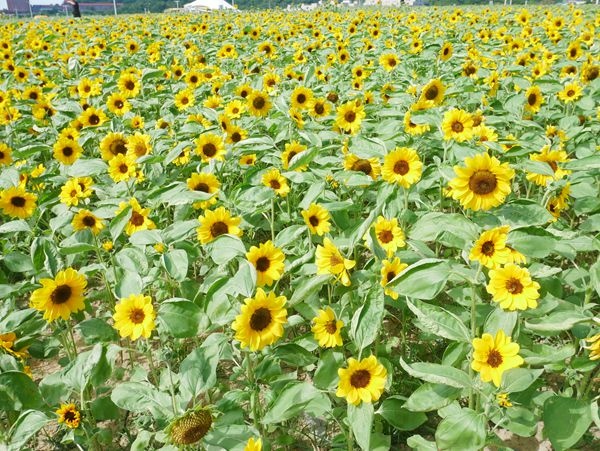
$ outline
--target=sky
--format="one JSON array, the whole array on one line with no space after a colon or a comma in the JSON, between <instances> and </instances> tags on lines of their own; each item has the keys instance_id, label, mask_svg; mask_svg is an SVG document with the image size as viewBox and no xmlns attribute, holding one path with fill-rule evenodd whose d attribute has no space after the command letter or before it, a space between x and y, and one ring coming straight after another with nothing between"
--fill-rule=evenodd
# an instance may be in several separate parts
<instances>
[{"instance_id":1,"label":"sky","mask_svg":"<svg viewBox=\"0 0 600 451\"><path fill-rule=\"evenodd\" d=\"M46 5L61 4L64 2L61 0L30 0L32 5ZM4 9L6 8L7 4L6 0L0 0L0 10Z\"/></svg>"}]
</instances>

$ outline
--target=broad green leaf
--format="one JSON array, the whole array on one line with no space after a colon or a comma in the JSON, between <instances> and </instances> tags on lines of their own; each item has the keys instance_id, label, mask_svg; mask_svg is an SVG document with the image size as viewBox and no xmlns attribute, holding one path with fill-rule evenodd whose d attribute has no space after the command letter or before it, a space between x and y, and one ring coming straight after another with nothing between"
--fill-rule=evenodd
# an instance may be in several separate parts
<instances>
[{"instance_id":1,"label":"broad green leaf","mask_svg":"<svg viewBox=\"0 0 600 451\"><path fill-rule=\"evenodd\" d=\"M324 284L330 279L330 275L317 275L313 277L305 277L301 278L299 285L295 287L293 291L292 296L287 305L293 306L299 302L305 301L308 297L314 293L319 291Z\"/></svg>"},{"instance_id":2,"label":"broad green leaf","mask_svg":"<svg viewBox=\"0 0 600 451\"><path fill-rule=\"evenodd\" d=\"M553 446L556 451L562 451L573 447L581 438L588 429L592 421L590 405L590 401L583 400L558 396L553 396L546 400L543 408L542 419L544 422L544 433L550 440Z\"/></svg>"},{"instance_id":3,"label":"broad green leaf","mask_svg":"<svg viewBox=\"0 0 600 451\"><path fill-rule=\"evenodd\" d=\"M26 443L41 429L49 423L55 421L55 418L49 417L37 410L27 410L22 412L10 429L9 434L10 443L8 444L7 451L19 451L25 448Z\"/></svg>"},{"instance_id":4,"label":"broad green leaf","mask_svg":"<svg viewBox=\"0 0 600 451\"><path fill-rule=\"evenodd\" d=\"M534 370L523 368L513 368L503 373L502 382L502 387L504 392L511 393L520 392L526 390L545 370L541 369Z\"/></svg>"},{"instance_id":5,"label":"broad green leaf","mask_svg":"<svg viewBox=\"0 0 600 451\"><path fill-rule=\"evenodd\" d=\"M448 405L456 399L457 399L461 392L460 388L453 387L443 384L424 383L413 392L405 403L404 407L414 412L426 412L440 409Z\"/></svg>"},{"instance_id":6,"label":"broad green leaf","mask_svg":"<svg viewBox=\"0 0 600 451\"><path fill-rule=\"evenodd\" d=\"M202 312L199 306L189 300L180 298L172 298L161 302L159 308L157 318L160 323L169 334L177 338L183 338L192 337L198 334L199 327L202 316Z\"/></svg>"},{"instance_id":7,"label":"broad green leaf","mask_svg":"<svg viewBox=\"0 0 600 451\"><path fill-rule=\"evenodd\" d=\"M554 218L545 208L533 201L524 199L521 199L508 203L500 207L495 211L496 215L500 221L513 227L520 227L536 225L545 225Z\"/></svg>"},{"instance_id":8,"label":"broad green leaf","mask_svg":"<svg viewBox=\"0 0 600 451\"><path fill-rule=\"evenodd\" d=\"M409 266L386 285L392 288L402 296L425 300L430 300L437 296L443 289L450 274L450 268L448 262L440 259L428 258Z\"/></svg>"},{"instance_id":9,"label":"broad green leaf","mask_svg":"<svg viewBox=\"0 0 600 451\"><path fill-rule=\"evenodd\" d=\"M400 363L403 369L412 376L436 384L443 384L458 388L466 388L471 386L471 380L467 373L459 369L444 365L422 362L409 365L401 358Z\"/></svg>"},{"instance_id":10,"label":"broad green leaf","mask_svg":"<svg viewBox=\"0 0 600 451\"><path fill-rule=\"evenodd\" d=\"M37 386L29 376L22 372L18 371L8 371L0 374L0 403L2 410L13 411L21 411L27 409L40 409L43 405L43 401Z\"/></svg>"},{"instance_id":11,"label":"broad green leaf","mask_svg":"<svg viewBox=\"0 0 600 451\"><path fill-rule=\"evenodd\" d=\"M333 349L327 349L320 357L317 368L314 374L313 381L316 387L323 390L328 390L333 388L337 384L338 378L338 369L344 365L344 358L343 353L334 351Z\"/></svg>"},{"instance_id":12,"label":"broad green leaf","mask_svg":"<svg viewBox=\"0 0 600 451\"><path fill-rule=\"evenodd\" d=\"M112 241L116 241L119 237L125 228L131 216L132 209L130 205L127 205L125 209L112 219L108 228L109 228L110 233Z\"/></svg>"},{"instance_id":13,"label":"broad green leaf","mask_svg":"<svg viewBox=\"0 0 600 451\"><path fill-rule=\"evenodd\" d=\"M435 443L427 440L420 435L413 435L407 439L407 445L412 449L419 451L439 451Z\"/></svg>"},{"instance_id":14,"label":"broad green leaf","mask_svg":"<svg viewBox=\"0 0 600 451\"><path fill-rule=\"evenodd\" d=\"M15 221L10 221L0 225L0 234L8 233L27 232L31 232L31 228L27 222L23 220L13 220Z\"/></svg>"},{"instance_id":15,"label":"broad green leaf","mask_svg":"<svg viewBox=\"0 0 600 451\"><path fill-rule=\"evenodd\" d=\"M531 319L525 322L527 328L535 332L540 332L551 333L569 330L579 323L585 321L589 321L590 317L581 311L573 310L553 312L544 317Z\"/></svg>"},{"instance_id":16,"label":"broad green leaf","mask_svg":"<svg viewBox=\"0 0 600 451\"><path fill-rule=\"evenodd\" d=\"M403 407L404 401L394 397L389 397L384 400L380 407L376 412L382 416L389 423L395 428L399 430L406 431L414 430L426 421L427 421L427 416L421 412L415 413Z\"/></svg>"},{"instance_id":17,"label":"broad green leaf","mask_svg":"<svg viewBox=\"0 0 600 451\"><path fill-rule=\"evenodd\" d=\"M409 234L410 238L414 240L425 241L435 241L443 234L449 234L458 238L463 247L468 243L474 241L478 235L478 227L463 215L451 213L431 212L424 215L413 225Z\"/></svg>"},{"instance_id":18,"label":"broad green leaf","mask_svg":"<svg viewBox=\"0 0 600 451\"><path fill-rule=\"evenodd\" d=\"M223 348L223 341L216 339L223 336L212 335L214 338L207 344L193 350L182 362L180 368L180 373L181 379L180 386L185 399L191 400L215 386L217 379L217 366L219 362Z\"/></svg>"},{"instance_id":19,"label":"broad green leaf","mask_svg":"<svg viewBox=\"0 0 600 451\"><path fill-rule=\"evenodd\" d=\"M377 288L368 293L365 304L360 307L353 316L351 324L351 334L360 352L374 341L377 335L380 331L384 313L385 303L382 289Z\"/></svg>"},{"instance_id":20,"label":"broad green leaf","mask_svg":"<svg viewBox=\"0 0 600 451\"><path fill-rule=\"evenodd\" d=\"M230 235L222 235L213 241L205 245L207 251L214 262L218 265L224 265L237 256L242 256L246 254L246 250L241 240L237 237Z\"/></svg>"},{"instance_id":21,"label":"broad green leaf","mask_svg":"<svg viewBox=\"0 0 600 451\"><path fill-rule=\"evenodd\" d=\"M288 343L279 345L272 350L272 355L277 358L278 358L289 365L296 367L303 367L314 363L317 359L317 357L307 350L299 345L294 343Z\"/></svg>"},{"instance_id":22,"label":"broad green leaf","mask_svg":"<svg viewBox=\"0 0 600 451\"><path fill-rule=\"evenodd\" d=\"M158 243L162 242L161 232L157 230L142 230L136 232L132 234L129 238L130 243L137 245L149 245Z\"/></svg>"},{"instance_id":23,"label":"broad green leaf","mask_svg":"<svg viewBox=\"0 0 600 451\"><path fill-rule=\"evenodd\" d=\"M274 393L274 398L262 419L262 423L267 424L273 424L285 421L299 414L299 413L310 409L310 405L314 403L319 411L329 403L325 394L321 393L311 384L307 382L295 383L288 384L280 393Z\"/></svg>"},{"instance_id":24,"label":"broad green leaf","mask_svg":"<svg viewBox=\"0 0 600 451\"><path fill-rule=\"evenodd\" d=\"M415 302L407 301L407 305L412 312L416 315L418 319L417 326L426 332L434 334L452 340L464 342L470 342L470 332L460 319L455 315L440 307L415 300Z\"/></svg>"},{"instance_id":25,"label":"broad green leaf","mask_svg":"<svg viewBox=\"0 0 600 451\"><path fill-rule=\"evenodd\" d=\"M485 415L477 413L471 409L463 408L457 415L450 415L443 419L438 426L435 435L436 443L439 449L446 450L450 450L473 451L482 449L485 443L487 433L486 429L487 421Z\"/></svg>"},{"instance_id":26,"label":"broad green leaf","mask_svg":"<svg viewBox=\"0 0 600 451\"><path fill-rule=\"evenodd\" d=\"M518 313L506 311L500 308L494 308L488 316L485 323L483 330L493 336L495 336L498 330L503 330L507 336L511 336L518 319Z\"/></svg>"},{"instance_id":27,"label":"broad green leaf","mask_svg":"<svg viewBox=\"0 0 600 451\"><path fill-rule=\"evenodd\" d=\"M179 249L172 249L161 255L161 263L163 267L172 278L180 282L186 279L188 268L188 256L185 250Z\"/></svg>"},{"instance_id":28,"label":"broad green leaf","mask_svg":"<svg viewBox=\"0 0 600 451\"><path fill-rule=\"evenodd\" d=\"M133 271L125 270L117 271L118 275L118 279L115 288L115 293L118 298L125 298L131 295L143 293L144 284L142 279L138 273Z\"/></svg>"},{"instance_id":29,"label":"broad green leaf","mask_svg":"<svg viewBox=\"0 0 600 451\"><path fill-rule=\"evenodd\" d=\"M171 397L168 393L161 392L147 382L125 382L115 386L112 392L111 397L112 401L120 408L136 413L149 413L157 419L162 420L172 417Z\"/></svg>"},{"instance_id":30,"label":"broad green leaf","mask_svg":"<svg viewBox=\"0 0 600 451\"><path fill-rule=\"evenodd\" d=\"M110 342L118 339L116 330L103 319L99 318L91 318L81 322L76 326L85 340L90 343L103 342Z\"/></svg>"},{"instance_id":31,"label":"broad green leaf","mask_svg":"<svg viewBox=\"0 0 600 451\"><path fill-rule=\"evenodd\" d=\"M597 261L591 266L589 271L590 273L590 279L592 287L594 288L598 296L600 296L600 260Z\"/></svg>"},{"instance_id":32,"label":"broad green leaf","mask_svg":"<svg viewBox=\"0 0 600 451\"><path fill-rule=\"evenodd\" d=\"M558 239L556 236L539 227L528 227L512 230L511 230L508 237L508 241L511 246L528 257L539 258L543 258L551 254L554 250L555 245Z\"/></svg>"},{"instance_id":33,"label":"broad green leaf","mask_svg":"<svg viewBox=\"0 0 600 451\"><path fill-rule=\"evenodd\" d=\"M348 420L350 425L351 430L357 443L362 450L370 450L370 443L372 424L373 426L374 411L373 404L362 402L357 406L349 403L347 409Z\"/></svg>"}]
</instances>

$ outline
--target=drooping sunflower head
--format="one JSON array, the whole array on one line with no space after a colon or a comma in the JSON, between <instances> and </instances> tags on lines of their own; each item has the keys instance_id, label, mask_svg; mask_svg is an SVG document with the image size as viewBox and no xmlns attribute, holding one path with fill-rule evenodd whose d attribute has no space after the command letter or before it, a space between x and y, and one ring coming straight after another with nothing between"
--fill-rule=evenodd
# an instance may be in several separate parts
<instances>
[{"instance_id":1,"label":"drooping sunflower head","mask_svg":"<svg viewBox=\"0 0 600 451\"><path fill-rule=\"evenodd\" d=\"M346 259L335 245L329 238L325 238L322 246L318 245L315 253L317 270L317 274L330 274L335 276L345 286L350 286L351 284L350 276L348 271L353 268L357 263L353 260Z\"/></svg>"},{"instance_id":2,"label":"drooping sunflower head","mask_svg":"<svg viewBox=\"0 0 600 451\"><path fill-rule=\"evenodd\" d=\"M554 176L532 172L527 173L527 179L540 186L547 186L548 183L553 181L560 180L572 172L564 169L558 164L570 161L567 154L563 149L550 150L550 146L546 145L541 149L539 153L529 155L531 160L546 163L549 165L554 174Z\"/></svg>"},{"instance_id":3,"label":"drooping sunflower head","mask_svg":"<svg viewBox=\"0 0 600 451\"><path fill-rule=\"evenodd\" d=\"M232 324L232 329L236 331L235 338L240 341L242 348L248 347L253 351L261 350L266 346L271 345L283 336L284 330L283 326L287 321L287 311L284 307L286 302L286 296L278 296L273 292L266 293L259 287L254 298L247 298L244 305L241 307L241 311Z\"/></svg>"},{"instance_id":4,"label":"drooping sunflower head","mask_svg":"<svg viewBox=\"0 0 600 451\"><path fill-rule=\"evenodd\" d=\"M290 161L297 155L302 153L302 152L306 151L306 146L296 141L290 141L292 142L286 143L284 151L281 155L283 169L288 169L290 165ZM295 169L299 171L302 170L306 170L307 166L303 165Z\"/></svg>"},{"instance_id":5,"label":"drooping sunflower head","mask_svg":"<svg viewBox=\"0 0 600 451\"><path fill-rule=\"evenodd\" d=\"M172 443L178 446L182 446L191 445L200 441L209 431L213 423L213 415L209 408L197 408L189 411L172 421L167 429L167 433Z\"/></svg>"},{"instance_id":6,"label":"drooping sunflower head","mask_svg":"<svg viewBox=\"0 0 600 451\"><path fill-rule=\"evenodd\" d=\"M339 397L345 397L350 404L359 405L361 402L370 403L377 401L380 397L384 390L387 378L387 370L373 355L359 361L353 358L348 359L348 368L342 368L338 369L338 374L340 379L336 394Z\"/></svg>"},{"instance_id":7,"label":"drooping sunflower head","mask_svg":"<svg viewBox=\"0 0 600 451\"><path fill-rule=\"evenodd\" d=\"M377 180L381 173L381 164L378 158L361 158L358 156L348 152L344 160L344 169L352 171L361 172L369 176L374 180Z\"/></svg>"},{"instance_id":8,"label":"drooping sunflower head","mask_svg":"<svg viewBox=\"0 0 600 451\"><path fill-rule=\"evenodd\" d=\"M31 294L30 301L30 306L44 313L43 317L50 323L58 318L67 320L73 312L77 312L84 309L84 291L87 285L87 281L85 277L72 268L68 268L58 272L55 279L40 279L42 287L37 289Z\"/></svg>"},{"instance_id":9,"label":"drooping sunflower head","mask_svg":"<svg viewBox=\"0 0 600 451\"><path fill-rule=\"evenodd\" d=\"M205 211L203 216L199 216L200 227L197 228L198 239L203 244L209 243L221 235L226 234L237 236L241 236L242 232L239 226L242 218L230 216L232 214L223 207L220 207L213 211L209 210Z\"/></svg>"},{"instance_id":10,"label":"drooping sunflower head","mask_svg":"<svg viewBox=\"0 0 600 451\"><path fill-rule=\"evenodd\" d=\"M258 247L252 246L245 256L256 269L257 273L257 286L261 287L265 285L271 286L275 280L279 280L283 274L285 257L284 253L269 240L265 243L261 243Z\"/></svg>"}]
</instances>

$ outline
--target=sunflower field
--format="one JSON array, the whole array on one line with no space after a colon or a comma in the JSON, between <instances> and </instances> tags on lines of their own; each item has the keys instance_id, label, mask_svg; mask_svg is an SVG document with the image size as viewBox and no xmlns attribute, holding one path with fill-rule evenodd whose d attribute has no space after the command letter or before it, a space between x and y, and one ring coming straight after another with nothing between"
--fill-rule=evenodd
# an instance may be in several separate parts
<instances>
[{"instance_id":1,"label":"sunflower field","mask_svg":"<svg viewBox=\"0 0 600 451\"><path fill-rule=\"evenodd\" d=\"M323 9L311 12L259 12L1 20L0 33L0 448L8 450L333 450L421 450L597 449L599 433L600 285L600 15L595 7L520 7Z\"/></svg>"}]
</instances>

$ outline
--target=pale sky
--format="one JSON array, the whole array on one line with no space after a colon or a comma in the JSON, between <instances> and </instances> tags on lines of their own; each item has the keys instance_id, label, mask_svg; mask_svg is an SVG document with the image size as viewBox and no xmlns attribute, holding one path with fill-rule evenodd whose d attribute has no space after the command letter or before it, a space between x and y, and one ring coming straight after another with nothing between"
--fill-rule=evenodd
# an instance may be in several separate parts
<instances>
[{"instance_id":1,"label":"pale sky","mask_svg":"<svg viewBox=\"0 0 600 451\"><path fill-rule=\"evenodd\" d=\"M32 5L46 5L61 4L64 2L61 0L30 0ZM7 8L7 4L6 0L0 0L0 10Z\"/></svg>"}]
</instances>

